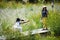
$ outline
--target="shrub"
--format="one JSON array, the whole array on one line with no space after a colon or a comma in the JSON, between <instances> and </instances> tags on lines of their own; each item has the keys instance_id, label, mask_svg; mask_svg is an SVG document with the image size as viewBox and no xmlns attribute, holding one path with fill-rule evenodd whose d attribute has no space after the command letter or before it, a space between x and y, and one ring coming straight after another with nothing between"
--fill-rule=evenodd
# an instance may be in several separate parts
<instances>
[{"instance_id":1,"label":"shrub","mask_svg":"<svg viewBox=\"0 0 60 40\"><path fill-rule=\"evenodd\" d=\"M60 32L60 21L59 23L60 19L60 14L57 12L52 12L50 11L47 21L48 27L50 27L51 31L55 32L54 33L54 35L59 36L60 34L59 30Z\"/></svg>"}]
</instances>

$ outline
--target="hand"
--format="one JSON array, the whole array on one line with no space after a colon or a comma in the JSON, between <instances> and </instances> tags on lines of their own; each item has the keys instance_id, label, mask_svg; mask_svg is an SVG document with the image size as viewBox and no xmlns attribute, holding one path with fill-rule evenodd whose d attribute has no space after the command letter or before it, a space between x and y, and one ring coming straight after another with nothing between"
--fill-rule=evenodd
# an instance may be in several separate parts
<instances>
[{"instance_id":1,"label":"hand","mask_svg":"<svg viewBox=\"0 0 60 40\"><path fill-rule=\"evenodd\" d=\"M29 22L29 21L30 20L26 21Z\"/></svg>"},{"instance_id":2,"label":"hand","mask_svg":"<svg viewBox=\"0 0 60 40\"><path fill-rule=\"evenodd\" d=\"M25 22L24 23L30 22L29 21L29 20Z\"/></svg>"}]
</instances>

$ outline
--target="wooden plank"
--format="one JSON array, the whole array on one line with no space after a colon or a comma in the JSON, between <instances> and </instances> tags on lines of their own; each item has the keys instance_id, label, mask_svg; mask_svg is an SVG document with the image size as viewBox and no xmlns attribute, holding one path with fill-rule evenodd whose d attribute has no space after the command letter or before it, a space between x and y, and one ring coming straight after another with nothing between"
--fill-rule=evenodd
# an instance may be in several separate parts
<instances>
[{"instance_id":1,"label":"wooden plank","mask_svg":"<svg viewBox=\"0 0 60 40\"><path fill-rule=\"evenodd\" d=\"M49 30L43 30L43 28L39 29L33 30L32 31L20 32L24 35L29 35L31 32L32 36L33 34L37 34L49 32Z\"/></svg>"}]
</instances>

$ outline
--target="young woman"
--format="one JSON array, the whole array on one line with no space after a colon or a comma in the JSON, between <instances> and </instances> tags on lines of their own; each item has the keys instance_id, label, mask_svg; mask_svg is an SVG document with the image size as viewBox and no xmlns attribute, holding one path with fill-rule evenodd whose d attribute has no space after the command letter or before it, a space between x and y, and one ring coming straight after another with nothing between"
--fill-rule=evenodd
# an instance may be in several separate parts
<instances>
[{"instance_id":1,"label":"young woman","mask_svg":"<svg viewBox=\"0 0 60 40\"><path fill-rule=\"evenodd\" d=\"M43 29L47 29L46 23L46 19L48 15L48 11L46 6L44 6L42 10L42 17Z\"/></svg>"}]
</instances>

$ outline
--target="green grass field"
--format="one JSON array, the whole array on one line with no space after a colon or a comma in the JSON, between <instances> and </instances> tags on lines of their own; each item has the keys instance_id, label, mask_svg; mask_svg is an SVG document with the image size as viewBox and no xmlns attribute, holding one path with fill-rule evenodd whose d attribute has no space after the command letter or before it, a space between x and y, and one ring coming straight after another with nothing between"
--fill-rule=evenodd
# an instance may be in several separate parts
<instances>
[{"instance_id":1,"label":"green grass field","mask_svg":"<svg viewBox=\"0 0 60 40\"><path fill-rule=\"evenodd\" d=\"M22 28L23 26L23 31L27 31L28 29L28 31L36 29L42 28L42 23L40 22L41 18L41 12L43 4L38 4L40 3L36 4L31 4L27 3L29 4L24 4L24 5L20 3L17 4L13 2L6 3L2 2L0 4L0 28L1 32L0 30L0 35L4 35L8 38L10 38L10 40L60 40L60 37L56 38L58 37L53 36L54 33L53 31L51 35L53 35L51 36L43 37L39 36L39 34L32 36L30 36L30 35L26 37L22 37L17 30L17 32L15 32L11 29L13 26L15 22L17 17L18 17L25 20L29 20L29 22L24 24L21 24ZM48 8L49 14L47 20L48 18L47 23L48 28L51 28L52 31L54 29L55 32L54 26L55 28L60 26L60 21L59 23L60 17L60 8L59 10L60 6L60 4L59 6L60 2L59 4L57 3L56 2L54 9L54 10L53 12L50 4L46 4L47 8ZM11 39L14 35L16 39ZM59 32L59 31L58 30L58 32Z\"/></svg>"}]
</instances>

